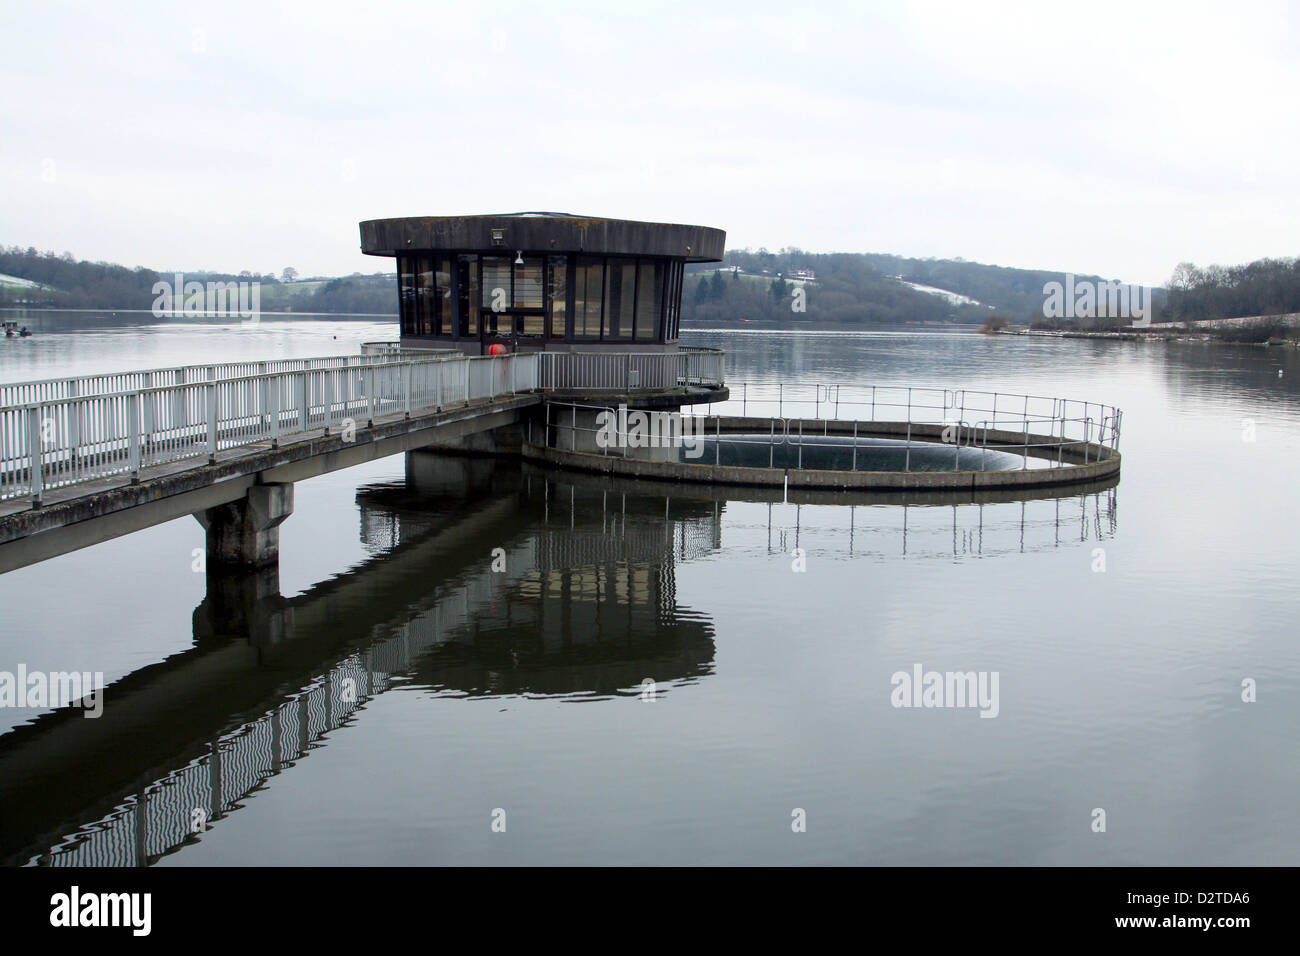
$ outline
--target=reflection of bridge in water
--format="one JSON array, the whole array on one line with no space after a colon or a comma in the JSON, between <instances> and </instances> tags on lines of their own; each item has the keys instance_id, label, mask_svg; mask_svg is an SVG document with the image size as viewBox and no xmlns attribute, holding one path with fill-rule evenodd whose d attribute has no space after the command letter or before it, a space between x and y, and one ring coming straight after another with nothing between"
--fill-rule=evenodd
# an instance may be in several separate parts
<instances>
[{"instance_id":1,"label":"reflection of bridge in water","mask_svg":"<svg viewBox=\"0 0 1300 956\"><path fill-rule=\"evenodd\" d=\"M127 676L106 689L104 716L88 721L77 710L56 711L0 737L0 858L50 865L145 865L182 848L346 724L373 697L402 684L424 687L426 693L471 696L510 694L585 698L637 693L647 675L669 688L689 684L712 672L713 642L709 621L676 605L674 564L718 547L716 508L686 501L586 490L475 459L416 454L408 457L408 486L377 486L361 490L362 536L376 556L359 567L286 601L274 579L209 580L209 595L195 612L196 648ZM505 569L493 571L493 541L501 548Z\"/></svg>"}]
</instances>

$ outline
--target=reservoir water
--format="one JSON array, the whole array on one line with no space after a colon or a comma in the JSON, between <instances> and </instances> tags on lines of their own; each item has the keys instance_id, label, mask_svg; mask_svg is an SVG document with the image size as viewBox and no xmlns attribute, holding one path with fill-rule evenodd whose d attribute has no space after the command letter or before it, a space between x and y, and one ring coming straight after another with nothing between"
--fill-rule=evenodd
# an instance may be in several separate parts
<instances>
[{"instance_id":1,"label":"reservoir water","mask_svg":"<svg viewBox=\"0 0 1300 956\"><path fill-rule=\"evenodd\" d=\"M12 863L295 864L1294 864L1300 851L1300 640L1300 527L1294 498L1300 458L1300 364L1293 350L933 333L693 332L683 342L725 348L727 381L960 386L1103 401L1124 409L1123 476L1115 487L970 500L850 497L613 481L479 459L399 456L299 483L294 514L281 528L280 598L253 620L236 620L209 599L193 556L205 541L198 522L187 518L0 576L0 671L101 671L108 686L100 721L33 708L0 708L0 859ZM396 338L396 325L375 320L156 323L148 317L49 313L25 317L36 336L0 342L0 381L228 360L355 353L362 341ZM936 671L996 675L996 708L898 706L897 676Z\"/></svg>"}]
</instances>

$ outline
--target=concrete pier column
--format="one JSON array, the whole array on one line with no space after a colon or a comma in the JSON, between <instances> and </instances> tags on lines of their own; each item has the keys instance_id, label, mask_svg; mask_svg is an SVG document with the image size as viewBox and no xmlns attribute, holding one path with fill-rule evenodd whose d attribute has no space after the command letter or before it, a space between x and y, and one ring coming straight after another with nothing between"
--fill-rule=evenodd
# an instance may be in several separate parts
<instances>
[{"instance_id":1,"label":"concrete pier column","mask_svg":"<svg viewBox=\"0 0 1300 956\"><path fill-rule=\"evenodd\" d=\"M195 517L207 532L206 562L209 569L216 567L253 569L274 565L278 562L279 525L293 513L294 488L292 483L253 485L245 498L197 513Z\"/></svg>"},{"instance_id":2,"label":"concrete pier column","mask_svg":"<svg viewBox=\"0 0 1300 956\"><path fill-rule=\"evenodd\" d=\"M243 636L257 647L280 642L291 625L292 611L284 606L279 587L278 548L279 525L293 512L293 484L254 485L245 498L194 514L207 532L206 572L208 593L194 614L194 633L200 641Z\"/></svg>"}]
</instances>

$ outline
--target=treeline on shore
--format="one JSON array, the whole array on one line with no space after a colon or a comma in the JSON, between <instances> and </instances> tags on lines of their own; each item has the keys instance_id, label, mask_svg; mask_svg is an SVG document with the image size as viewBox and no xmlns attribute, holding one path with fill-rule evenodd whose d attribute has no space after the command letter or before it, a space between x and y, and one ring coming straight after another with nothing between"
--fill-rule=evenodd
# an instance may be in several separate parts
<instances>
[{"instance_id":1,"label":"treeline on shore","mask_svg":"<svg viewBox=\"0 0 1300 956\"><path fill-rule=\"evenodd\" d=\"M1062 280L1060 273L1002 267L954 259L919 259L880 254L812 253L788 247L779 251L728 250L722 263L689 265L683 289L682 317L685 324L727 326L744 321L775 327L895 326L925 324L987 325L993 319L1034 328L1099 329L1127 327L1129 318L1045 319L1044 285ZM0 283L0 306L151 310L156 300L155 283L175 281L174 275L145 268L79 260L69 253L39 252L33 247L0 246L0 273L36 283L32 286ZM1155 290L1153 322L1180 322L1300 313L1300 258L1271 258L1231 267L1179 264L1167 288ZM186 272L185 281L218 282L258 281L264 312L397 314L395 279L391 272L294 281L246 271L238 273ZM1214 330L1215 336L1236 341L1263 341L1273 337L1295 337L1295 324L1281 321ZM913 288L907 282L937 288L975 301L959 302ZM1077 281L1099 281L1099 277L1079 274Z\"/></svg>"},{"instance_id":2,"label":"treeline on shore","mask_svg":"<svg viewBox=\"0 0 1300 956\"><path fill-rule=\"evenodd\" d=\"M0 283L0 306L22 305L55 308L150 310L158 297L154 287L157 282L175 283L175 275L141 267L130 268L117 264L79 260L70 253L39 252L33 247L0 246L0 273L36 283L36 287ZM396 316L397 306L394 276L390 273L286 282L270 273L258 274L247 270L237 274L195 271L182 274L185 282L260 282L261 310L274 312L371 313Z\"/></svg>"},{"instance_id":3,"label":"treeline on shore","mask_svg":"<svg viewBox=\"0 0 1300 956\"><path fill-rule=\"evenodd\" d=\"M1242 265L1226 267L1217 265L1200 268L1191 263L1182 263L1176 268L1169 284L1163 317L1163 321L1182 322L1255 316L1276 316L1300 312L1300 258L1265 258Z\"/></svg>"}]
</instances>

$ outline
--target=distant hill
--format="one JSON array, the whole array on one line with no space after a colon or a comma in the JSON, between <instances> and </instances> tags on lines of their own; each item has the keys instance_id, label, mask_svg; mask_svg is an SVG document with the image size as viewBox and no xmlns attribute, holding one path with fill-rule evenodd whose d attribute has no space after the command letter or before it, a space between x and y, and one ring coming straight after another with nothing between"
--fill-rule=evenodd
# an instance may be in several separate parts
<instances>
[{"instance_id":1,"label":"distant hill","mask_svg":"<svg viewBox=\"0 0 1300 956\"><path fill-rule=\"evenodd\" d=\"M742 320L781 327L836 327L846 325L982 324L994 315L1009 319L1014 324L1043 324L1044 284L1062 280L1063 273L1010 268L955 259L920 259L881 254L817 254L790 248L775 251L728 250L721 267L705 264L689 267L683 302L683 323L699 325L729 325ZM802 287L804 312L796 311L795 289ZM812 282L791 281L791 276L814 274ZM1078 280L1100 280L1098 276L1076 273Z\"/></svg>"},{"instance_id":2,"label":"distant hill","mask_svg":"<svg viewBox=\"0 0 1300 956\"><path fill-rule=\"evenodd\" d=\"M78 260L69 253L38 252L35 248L0 247L0 275L11 281L0 280L0 307L21 304L57 308L117 309L150 310L156 298L153 285L160 281L174 282L174 274L141 267L129 268L116 264ZM193 271L183 273L185 281L216 282L259 281L262 311L266 312L368 313L397 315L394 274L386 273L282 282L273 275L244 272L237 274Z\"/></svg>"},{"instance_id":3,"label":"distant hill","mask_svg":"<svg viewBox=\"0 0 1300 956\"><path fill-rule=\"evenodd\" d=\"M1062 273L1004 267L956 259L917 259L884 254L810 253L790 247L776 252L729 249L722 264L688 265L683 290L682 321L687 326L729 326L749 322L761 327L864 327L955 324L977 326L998 315L1014 324L1050 325L1042 317L1045 283L1062 280ZM48 307L151 310L156 281L174 279L170 272L82 260L28 247L0 246L0 306L22 304ZM1162 289L1156 295L1156 318L1179 321L1300 312L1300 259L1266 259L1236 267L1179 265L1171 282L1166 309ZM254 279L260 281L263 312L295 312L396 314L395 280L392 271L282 282L271 274L194 272L185 273L186 280L231 282ZM1098 276L1076 272L1077 280L1101 280Z\"/></svg>"}]
</instances>

